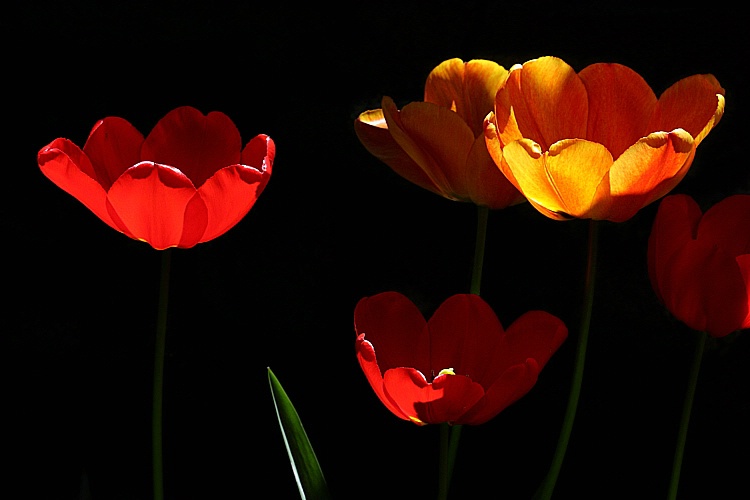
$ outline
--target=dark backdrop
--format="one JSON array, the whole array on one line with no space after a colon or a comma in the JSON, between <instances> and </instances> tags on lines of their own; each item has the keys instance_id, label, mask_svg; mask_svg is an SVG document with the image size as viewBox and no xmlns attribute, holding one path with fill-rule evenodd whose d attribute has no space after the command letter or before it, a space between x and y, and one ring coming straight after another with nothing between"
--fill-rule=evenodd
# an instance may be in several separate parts
<instances>
[{"instance_id":1,"label":"dark backdrop","mask_svg":"<svg viewBox=\"0 0 750 500\"><path fill-rule=\"evenodd\" d=\"M425 77L434 66L451 57L492 59L506 67L543 55L559 55L578 70L593 62L620 62L638 71L658 94L679 79L697 73L713 73L727 90L725 118L700 147L690 173L674 192L691 194L705 207L732 193L750 192L746 156L748 80L741 78L747 58L746 15L701 5L583 6L564 1L546 11L539 5L465 0L461 2L315 4L188 2L12 2L0 20L3 74L5 158L2 212L4 298L0 335L2 363L2 451L6 459L0 497L60 500L129 500L150 498L151 375L161 254L114 231L39 173L35 153L56 137L67 137L82 146L94 122L108 115L125 117L145 134L170 110L183 104L228 113L246 141L261 132L276 140L277 156L271 181L252 211L226 235L189 250L173 250L167 341L164 435L167 498L171 500L218 498L299 498L278 427L268 384L267 367L272 368L298 409L335 499L431 499L437 491L438 426L417 427L397 419L380 404L360 371L354 353L353 309L361 297L392 289L408 294L429 315L448 295L469 291L476 207L449 201L407 183L366 152L353 133L353 119L388 94L400 105L421 100ZM665 498L681 407L696 334L676 321L656 302L645 271L646 244L656 203L623 224L602 224L598 283L580 406L555 498ZM482 293L506 326L526 310L543 308L564 320L572 332L528 395L484 426L463 428L452 498L529 499L549 466L567 400L583 285L587 223L548 221L527 204L490 213ZM681 498L735 498L746 489L750 451L750 339L745 332L708 347L700 376L684 461Z\"/></svg>"}]
</instances>

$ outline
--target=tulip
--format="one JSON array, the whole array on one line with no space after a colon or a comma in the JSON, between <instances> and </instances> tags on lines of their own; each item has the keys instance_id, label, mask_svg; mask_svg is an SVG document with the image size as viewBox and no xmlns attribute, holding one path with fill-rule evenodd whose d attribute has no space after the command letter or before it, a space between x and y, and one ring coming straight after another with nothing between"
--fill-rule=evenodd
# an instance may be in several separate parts
<instances>
[{"instance_id":1,"label":"tulip","mask_svg":"<svg viewBox=\"0 0 750 500\"><path fill-rule=\"evenodd\" d=\"M750 194L737 194L723 199L703 213L694 199L686 195L671 195L663 199L659 206L648 241L648 270L651 283L660 302L679 320L694 330L706 332L714 337L722 337L738 330L750 328Z\"/></svg>"},{"instance_id":2,"label":"tulip","mask_svg":"<svg viewBox=\"0 0 750 500\"><path fill-rule=\"evenodd\" d=\"M381 102L382 108L363 112L353 121L356 135L367 150L406 180L450 200L473 203L479 206L498 209L524 202L525 198L517 190L498 170L488 152L483 135L483 119L493 108L494 96L507 77L508 71L495 62L484 60L472 60L468 62L455 58L444 61L431 71L425 83L424 102L413 102L406 105L399 112L392 98L385 96Z\"/></svg>"},{"instance_id":3,"label":"tulip","mask_svg":"<svg viewBox=\"0 0 750 500\"><path fill-rule=\"evenodd\" d=\"M569 65L556 57L542 57L511 68L506 83L497 93L493 111L485 119L485 134L489 152L502 172L539 212L552 219L561 220L576 218L622 222L632 217L642 208L669 193L686 175L700 143L718 123L724 111L724 92L716 78L709 74L690 76L675 83L657 98L645 80L631 69L620 64L600 63L590 65L577 74Z\"/></svg>"},{"instance_id":4,"label":"tulip","mask_svg":"<svg viewBox=\"0 0 750 500\"><path fill-rule=\"evenodd\" d=\"M567 329L561 320L544 311L531 311L524 314L504 330L495 313L480 296L473 294L456 294L442 303L428 321L408 298L396 292L385 292L359 300L355 308L356 352L361 367L368 381L383 404L396 416L419 425L442 423L454 425L485 423L524 395L534 386L541 370L567 337Z\"/></svg>"},{"instance_id":5,"label":"tulip","mask_svg":"<svg viewBox=\"0 0 750 500\"><path fill-rule=\"evenodd\" d=\"M235 125L225 114L215 111L205 115L193 107L185 106L173 110L161 119L146 138L127 121L118 117L108 117L96 122L82 150L67 138L57 138L38 152L38 163L42 173L58 186L81 202L110 227L132 238L146 242L158 250L174 247L187 248L219 237L238 223L251 209L270 179L275 152L274 142L266 135L260 134L249 141L243 149L240 135Z\"/></svg>"}]
</instances>

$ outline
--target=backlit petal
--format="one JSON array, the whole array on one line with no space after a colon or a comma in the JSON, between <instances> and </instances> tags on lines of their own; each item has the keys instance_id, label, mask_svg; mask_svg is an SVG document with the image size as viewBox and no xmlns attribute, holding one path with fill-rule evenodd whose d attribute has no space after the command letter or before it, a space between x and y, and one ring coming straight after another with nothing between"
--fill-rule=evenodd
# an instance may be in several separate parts
<instances>
[{"instance_id":1,"label":"backlit petal","mask_svg":"<svg viewBox=\"0 0 750 500\"><path fill-rule=\"evenodd\" d=\"M239 131L227 115L216 110L205 115L195 108L184 106L173 110L160 120L145 140L141 155L142 160L176 167L188 177L196 188L200 186L217 171L225 167L239 163L242 144Z\"/></svg>"},{"instance_id":2,"label":"backlit petal","mask_svg":"<svg viewBox=\"0 0 750 500\"><path fill-rule=\"evenodd\" d=\"M496 123L503 144L508 144L520 137L514 137L516 128L522 136L539 144L542 150L547 150L554 143L564 139L577 138L586 138L588 109L587 92L581 80L572 68L558 57L542 57L525 63L519 68L512 68L506 83L497 94L495 102Z\"/></svg>"},{"instance_id":3,"label":"backlit petal","mask_svg":"<svg viewBox=\"0 0 750 500\"><path fill-rule=\"evenodd\" d=\"M358 335L364 333L376 350L379 364L383 372L391 368L408 366L429 374L429 341L425 331L426 321L416 305L403 295L397 292L385 292L360 299L354 310L354 328Z\"/></svg>"},{"instance_id":4,"label":"backlit petal","mask_svg":"<svg viewBox=\"0 0 750 500\"><path fill-rule=\"evenodd\" d=\"M614 199L614 211L609 219L615 222L621 222L630 218L640 209L670 192L684 177L688 170L694 151L694 144L692 138L684 130L678 129L670 133L656 132L640 140L616 160L610 171L611 192Z\"/></svg>"},{"instance_id":5,"label":"backlit petal","mask_svg":"<svg viewBox=\"0 0 750 500\"><path fill-rule=\"evenodd\" d=\"M410 420L409 416L390 398L386 395L384 386L382 373L378 363L374 349L371 343L365 339L365 335L361 334L357 336L356 347L356 351L358 360L361 368L367 380L380 400L393 414L402 419L406 420Z\"/></svg>"},{"instance_id":6,"label":"backlit petal","mask_svg":"<svg viewBox=\"0 0 750 500\"><path fill-rule=\"evenodd\" d=\"M126 120L118 117L108 117L98 122L93 128L84 146L83 150L90 160L95 171L96 178L107 191L121 174L134 165L140 162L140 152L144 139L142 134Z\"/></svg>"},{"instance_id":7,"label":"backlit petal","mask_svg":"<svg viewBox=\"0 0 750 500\"><path fill-rule=\"evenodd\" d=\"M77 146L67 139L58 138L40 150L38 154L38 164L43 174L59 187L82 203L98 217L114 229L121 231L109 215L106 205L106 191L94 176L94 171L89 159Z\"/></svg>"},{"instance_id":8,"label":"backlit petal","mask_svg":"<svg viewBox=\"0 0 750 500\"><path fill-rule=\"evenodd\" d=\"M361 113L354 123L355 133L367 151L387 165L395 172L406 180L432 192L443 196L442 191L422 169L404 150L395 140L388 129L382 109L377 109Z\"/></svg>"},{"instance_id":9,"label":"backlit petal","mask_svg":"<svg viewBox=\"0 0 750 500\"><path fill-rule=\"evenodd\" d=\"M656 105L657 99L651 88L640 75L628 67L618 64L597 63L584 68L579 75L587 90L589 110L586 139L604 145L615 159L642 137L653 131L648 129L648 124Z\"/></svg>"},{"instance_id":10,"label":"backlit petal","mask_svg":"<svg viewBox=\"0 0 750 500\"><path fill-rule=\"evenodd\" d=\"M474 142L474 137L468 125L453 111L430 103L416 102L408 104L399 112L392 101L386 97L383 101L383 111L390 131L394 139L424 171L441 190L446 198L460 200L458 188L469 152Z\"/></svg>"},{"instance_id":11,"label":"backlit petal","mask_svg":"<svg viewBox=\"0 0 750 500\"><path fill-rule=\"evenodd\" d=\"M468 157L462 182L462 189L476 205L488 207L492 209L500 209L526 201L524 196L516 188L503 174L489 154L484 136L480 136L476 139Z\"/></svg>"},{"instance_id":12,"label":"backlit petal","mask_svg":"<svg viewBox=\"0 0 750 500\"><path fill-rule=\"evenodd\" d=\"M467 376L474 380L479 381L490 363L495 347L500 341L504 333L503 327L492 309L480 296L473 294L457 294L450 297L441 304L428 321L431 357L430 362L431 374L436 375L441 370L447 367L453 368L456 374Z\"/></svg>"},{"instance_id":13,"label":"backlit petal","mask_svg":"<svg viewBox=\"0 0 750 500\"><path fill-rule=\"evenodd\" d=\"M531 390L538 378L539 368L533 358L508 368L499 376L495 378L492 385L487 390L483 399L459 419L457 423L462 424L477 425L487 422Z\"/></svg>"},{"instance_id":14,"label":"backlit petal","mask_svg":"<svg viewBox=\"0 0 750 500\"><path fill-rule=\"evenodd\" d=\"M182 238L186 206L197 191L187 177L174 168L149 162L143 162L128 170L113 184L107 196L112 208L119 217L132 237L145 241L158 250L179 245Z\"/></svg>"}]
</instances>

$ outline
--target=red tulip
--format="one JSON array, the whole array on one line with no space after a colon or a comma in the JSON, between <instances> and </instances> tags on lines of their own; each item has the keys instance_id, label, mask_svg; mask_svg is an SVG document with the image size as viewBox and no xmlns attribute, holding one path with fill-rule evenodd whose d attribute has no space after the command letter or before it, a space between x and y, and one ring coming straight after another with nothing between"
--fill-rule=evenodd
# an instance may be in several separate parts
<instances>
[{"instance_id":1,"label":"red tulip","mask_svg":"<svg viewBox=\"0 0 750 500\"><path fill-rule=\"evenodd\" d=\"M382 99L382 108L362 112L354 122L355 131L360 141L370 153L381 160L400 176L417 185L450 200L468 202L498 210L527 200L499 171L488 153L483 134L483 120L492 109L495 93L507 77L508 71L493 61L474 60L464 63L461 59L455 58L443 62L431 71L426 82L423 102L413 102L398 110L393 100L387 96Z\"/></svg>"},{"instance_id":2,"label":"red tulip","mask_svg":"<svg viewBox=\"0 0 750 500\"><path fill-rule=\"evenodd\" d=\"M457 294L443 302L428 322L408 298L396 292L386 292L359 300L354 312L357 357L367 379L382 403L397 417L422 425L430 423L480 424L489 420L528 392L536 382L539 373L567 336L567 329L561 320L543 311L526 312L505 331L496 315L483 299L473 294Z\"/></svg>"},{"instance_id":3,"label":"red tulip","mask_svg":"<svg viewBox=\"0 0 750 500\"><path fill-rule=\"evenodd\" d=\"M485 133L489 152L505 175L540 213L557 220L577 218L622 222L634 216L641 208L666 195L683 179L692 163L698 145L718 123L724 112L724 91L712 75L694 75L678 81L657 98L643 78L634 71L622 65L601 63L590 65L578 73L557 57L542 57L511 68L507 81L496 95L494 111L485 121Z\"/></svg>"},{"instance_id":4,"label":"red tulip","mask_svg":"<svg viewBox=\"0 0 750 500\"><path fill-rule=\"evenodd\" d=\"M106 117L95 124L82 150L67 138L57 138L38 152L38 163L44 175L81 202L110 227L134 239L142 240L159 250L171 247L189 248L218 237L238 223L250 210L270 179L275 152L274 142L266 135L257 135L242 149L241 137L234 123L222 112L214 112L204 115L194 108L186 106L175 109L162 118L146 138L127 121L118 117Z\"/></svg>"},{"instance_id":5,"label":"red tulip","mask_svg":"<svg viewBox=\"0 0 750 500\"><path fill-rule=\"evenodd\" d=\"M688 195L672 195L662 199L654 221L648 244L648 267L651 283L659 299L674 316L692 329L706 332L715 337L721 337L738 330L750 328L750 195L739 194L727 197L710 208L703 215L697 203Z\"/></svg>"}]
</instances>

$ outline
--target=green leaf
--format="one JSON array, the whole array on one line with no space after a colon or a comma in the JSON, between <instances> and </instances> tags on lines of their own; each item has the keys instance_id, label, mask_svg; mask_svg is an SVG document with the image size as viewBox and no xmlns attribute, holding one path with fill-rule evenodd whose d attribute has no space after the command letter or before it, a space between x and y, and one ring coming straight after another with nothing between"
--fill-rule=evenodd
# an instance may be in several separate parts
<instances>
[{"instance_id":1,"label":"green leaf","mask_svg":"<svg viewBox=\"0 0 750 500\"><path fill-rule=\"evenodd\" d=\"M296 410L273 372L268 367L269 381L279 424L302 500L327 500L331 498L321 469Z\"/></svg>"}]
</instances>

